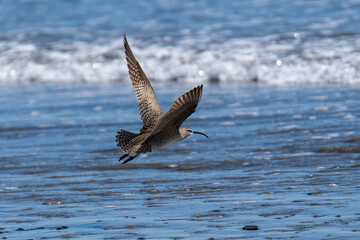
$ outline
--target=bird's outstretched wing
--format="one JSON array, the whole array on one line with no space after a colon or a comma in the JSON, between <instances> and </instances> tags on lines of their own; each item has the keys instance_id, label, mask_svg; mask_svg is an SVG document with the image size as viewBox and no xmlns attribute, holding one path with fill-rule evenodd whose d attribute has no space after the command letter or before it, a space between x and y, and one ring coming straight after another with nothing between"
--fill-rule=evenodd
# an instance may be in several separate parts
<instances>
[{"instance_id":1,"label":"bird's outstretched wing","mask_svg":"<svg viewBox=\"0 0 360 240\"><path fill-rule=\"evenodd\" d=\"M127 63L130 77L138 100L141 117L143 121L143 126L140 132L142 133L146 132L154 127L158 119L159 119L164 115L151 85L140 65L136 59L125 36L124 37L124 44Z\"/></svg>"},{"instance_id":2,"label":"bird's outstretched wing","mask_svg":"<svg viewBox=\"0 0 360 240\"><path fill-rule=\"evenodd\" d=\"M155 126L151 134L153 135L159 132L168 127L176 128L180 128L182 124L190 115L196 111L197 106L200 101L202 95L203 85L201 85L186 93L176 100L171 107L158 122Z\"/></svg>"}]
</instances>

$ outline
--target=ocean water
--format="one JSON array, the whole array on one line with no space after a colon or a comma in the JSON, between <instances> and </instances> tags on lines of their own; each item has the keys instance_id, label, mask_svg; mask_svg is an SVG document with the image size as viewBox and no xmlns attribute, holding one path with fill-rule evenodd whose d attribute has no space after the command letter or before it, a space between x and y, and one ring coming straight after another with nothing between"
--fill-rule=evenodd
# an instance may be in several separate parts
<instances>
[{"instance_id":1,"label":"ocean water","mask_svg":"<svg viewBox=\"0 0 360 240\"><path fill-rule=\"evenodd\" d=\"M280 85L293 84L335 84L358 85L360 81L359 69L360 63L360 5L358 0L337 1L333 0L309 1L300 0L290 1L249 0L239 1L228 0L214 1L170 1L166 0L150 1L105 1L98 0L78 1L56 0L52 1L36 0L5 0L0 2L0 83L57 82L128 82L128 77L123 50L122 35L126 32L130 42L149 77L154 81L171 82L238 82L243 83L256 82L262 84Z\"/></svg>"},{"instance_id":2,"label":"ocean water","mask_svg":"<svg viewBox=\"0 0 360 240\"><path fill-rule=\"evenodd\" d=\"M360 44L359 19L360 5L358 1L264 1L108 1L90 0L18 1L2 0L0 7L0 237L6 239L282 239L359 239L360 229L359 181L360 141L359 125L360 111ZM118 159L122 154L116 146L115 135L120 128L136 132L142 127L136 99L128 76L122 40L125 31L134 52L152 83L164 113L177 98L199 84L204 84L203 96L197 110L183 125L205 133L211 138L194 135L174 145L143 155L124 165L119 164ZM242 230L245 225L256 225L260 229L254 231Z\"/></svg>"},{"instance_id":3,"label":"ocean water","mask_svg":"<svg viewBox=\"0 0 360 240\"><path fill-rule=\"evenodd\" d=\"M140 129L141 123L137 108L136 98L129 84L115 83L106 85L90 84L62 85L52 84L12 85L3 87L5 93L0 100L1 124L0 130L1 174L0 191L1 235L13 239L207 239L212 237L218 239L248 238L253 239L275 238L280 239L357 239L360 231L359 182L360 138L359 133L360 89L349 87L284 87L232 86L205 85L203 97L196 112L184 125L206 133L210 138L194 135L179 143L141 156L124 165L118 164L118 158L123 154L116 148L115 135L119 127L135 132ZM154 84L155 89L162 107L165 111L180 94L188 90L191 86L177 86L175 90L172 84ZM261 228L257 231L246 231L241 229L246 225L256 225Z\"/></svg>"}]
</instances>

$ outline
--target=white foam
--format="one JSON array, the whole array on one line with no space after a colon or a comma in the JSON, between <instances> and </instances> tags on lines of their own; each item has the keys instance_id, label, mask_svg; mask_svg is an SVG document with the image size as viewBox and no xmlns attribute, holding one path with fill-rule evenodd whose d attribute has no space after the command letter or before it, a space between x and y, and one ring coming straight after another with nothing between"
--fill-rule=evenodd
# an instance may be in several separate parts
<instances>
[{"instance_id":1,"label":"white foam","mask_svg":"<svg viewBox=\"0 0 360 240\"><path fill-rule=\"evenodd\" d=\"M259 116L259 112L255 112L254 110L254 112L248 111L250 112L236 111L235 114L235 116Z\"/></svg>"},{"instance_id":2,"label":"white foam","mask_svg":"<svg viewBox=\"0 0 360 240\"><path fill-rule=\"evenodd\" d=\"M152 44L145 42L139 42L135 39L129 39L135 54L149 78L157 81L206 82L254 82L279 85L290 84L360 84L359 71L360 59L358 55L360 43L360 38L329 39L309 39L303 38L280 42L270 37L246 39L233 39L219 43L189 37L176 45ZM0 83L38 82L96 82L129 81L123 48L122 38L105 43L96 43L76 42L59 44L46 48L30 44L4 41L0 43Z\"/></svg>"},{"instance_id":3,"label":"white foam","mask_svg":"<svg viewBox=\"0 0 360 240\"><path fill-rule=\"evenodd\" d=\"M330 137L326 136L312 136L311 139L318 140L326 139L330 139Z\"/></svg>"},{"instance_id":4,"label":"white foam","mask_svg":"<svg viewBox=\"0 0 360 240\"><path fill-rule=\"evenodd\" d=\"M356 116L354 116L354 115L350 113L346 115L343 117L345 120L351 121L355 121L356 120Z\"/></svg>"},{"instance_id":5,"label":"white foam","mask_svg":"<svg viewBox=\"0 0 360 240\"><path fill-rule=\"evenodd\" d=\"M226 122L222 122L221 125L224 126L234 126L235 124L235 122L229 121L224 121Z\"/></svg>"},{"instance_id":6,"label":"white foam","mask_svg":"<svg viewBox=\"0 0 360 240\"><path fill-rule=\"evenodd\" d=\"M300 127L298 125L292 124L290 125L289 125L278 127L279 130L296 130Z\"/></svg>"},{"instance_id":7,"label":"white foam","mask_svg":"<svg viewBox=\"0 0 360 240\"><path fill-rule=\"evenodd\" d=\"M299 153L291 154L291 156L295 157L310 156L315 154L311 152L310 152L301 152Z\"/></svg>"},{"instance_id":8,"label":"white foam","mask_svg":"<svg viewBox=\"0 0 360 240\"><path fill-rule=\"evenodd\" d=\"M322 111L328 111L329 109L330 108L326 106L323 106L319 107L315 107L315 109L314 110L319 112Z\"/></svg>"},{"instance_id":9,"label":"white foam","mask_svg":"<svg viewBox=\"0 0 360 240\"><path fill-rule=\"evenodd\" d=\"M340 136L340 134L338 133L332 133L328 134L328 137L331 138L335 138Z\"/></svg>"},{"instance_id":10,"label":"white foam","mask_svg":"<svg viewBox=\"0 0 360 240\"><path fill-rule=\"evenodd\" d=\"M340 134L338 133L330 133L325 136L313 136L310 138L316 140L329 139L336 138L340 136Z\"/></svg>"}]
</instances>

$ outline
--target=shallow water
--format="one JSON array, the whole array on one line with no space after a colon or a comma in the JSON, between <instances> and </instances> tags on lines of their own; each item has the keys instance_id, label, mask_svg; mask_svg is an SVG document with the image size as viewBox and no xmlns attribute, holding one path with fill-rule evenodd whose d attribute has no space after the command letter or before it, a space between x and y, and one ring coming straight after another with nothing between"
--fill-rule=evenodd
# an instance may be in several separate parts
<instances>
[{"instance_id":1,"label":"shallow water","mask_svg":"<svg viewBox=\"0 0 360 240\"><path fill-rule=\"evenodd\" d=\"M203 97L197 111L184 124L209 135L210 139L195 135L174 145L142 156L125 165L116 162L121 154L116 148L115 135L119 128L137 132L141 126L136 99L131 85L116 83L103 85L79 84L55 84L3 85L0 100L0 236L10 239L59 239L63 238L86 239L207 239L212 237L218 239L262 239L266 238L287 239L322 239L326 238L357 239L360 230L359 183L360 154L359 113L360 89L343 86L333 87L302 87L298 86L274 87L205 85ZM154 88L164 111L168 109L174 100L195 85L154 84ZM244 225L256 225L261 228L257 231L242 231Z\"/></svg>"}]
</instances>

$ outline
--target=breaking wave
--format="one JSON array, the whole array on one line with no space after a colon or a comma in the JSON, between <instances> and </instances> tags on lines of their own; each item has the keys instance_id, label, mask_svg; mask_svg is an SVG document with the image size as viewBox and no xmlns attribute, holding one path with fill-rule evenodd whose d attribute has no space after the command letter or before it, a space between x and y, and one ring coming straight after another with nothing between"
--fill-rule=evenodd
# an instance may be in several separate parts
<instances>
[{"instance_id":1,"label":"breaking wave","mask_svg":"<svg viewBox=\"0 0 360 240\"><path fill-rule=\"evenodd\" d=\"M287 36L280 39L274 36L257 38L231 39L223 42L212 42L207 39L188 38L171 45L161 42L157 44L141 41L130 37L129 41L138 60L149 78L153 81L167 82L171 81L184 82L229 82L269 84L273 85L292 84L314 84L318 85L335 84L344 84L353 85L360 84L360 39L355 36L340 36L320 38L303 36L299 32L291 36ZM61 82L100 82L129 81L125 59L122 38L105 42L85 42L57 43L46 46L39 46L34 44L4 41L0 43L0 83Z\"/></svg>"}]
</instances>

